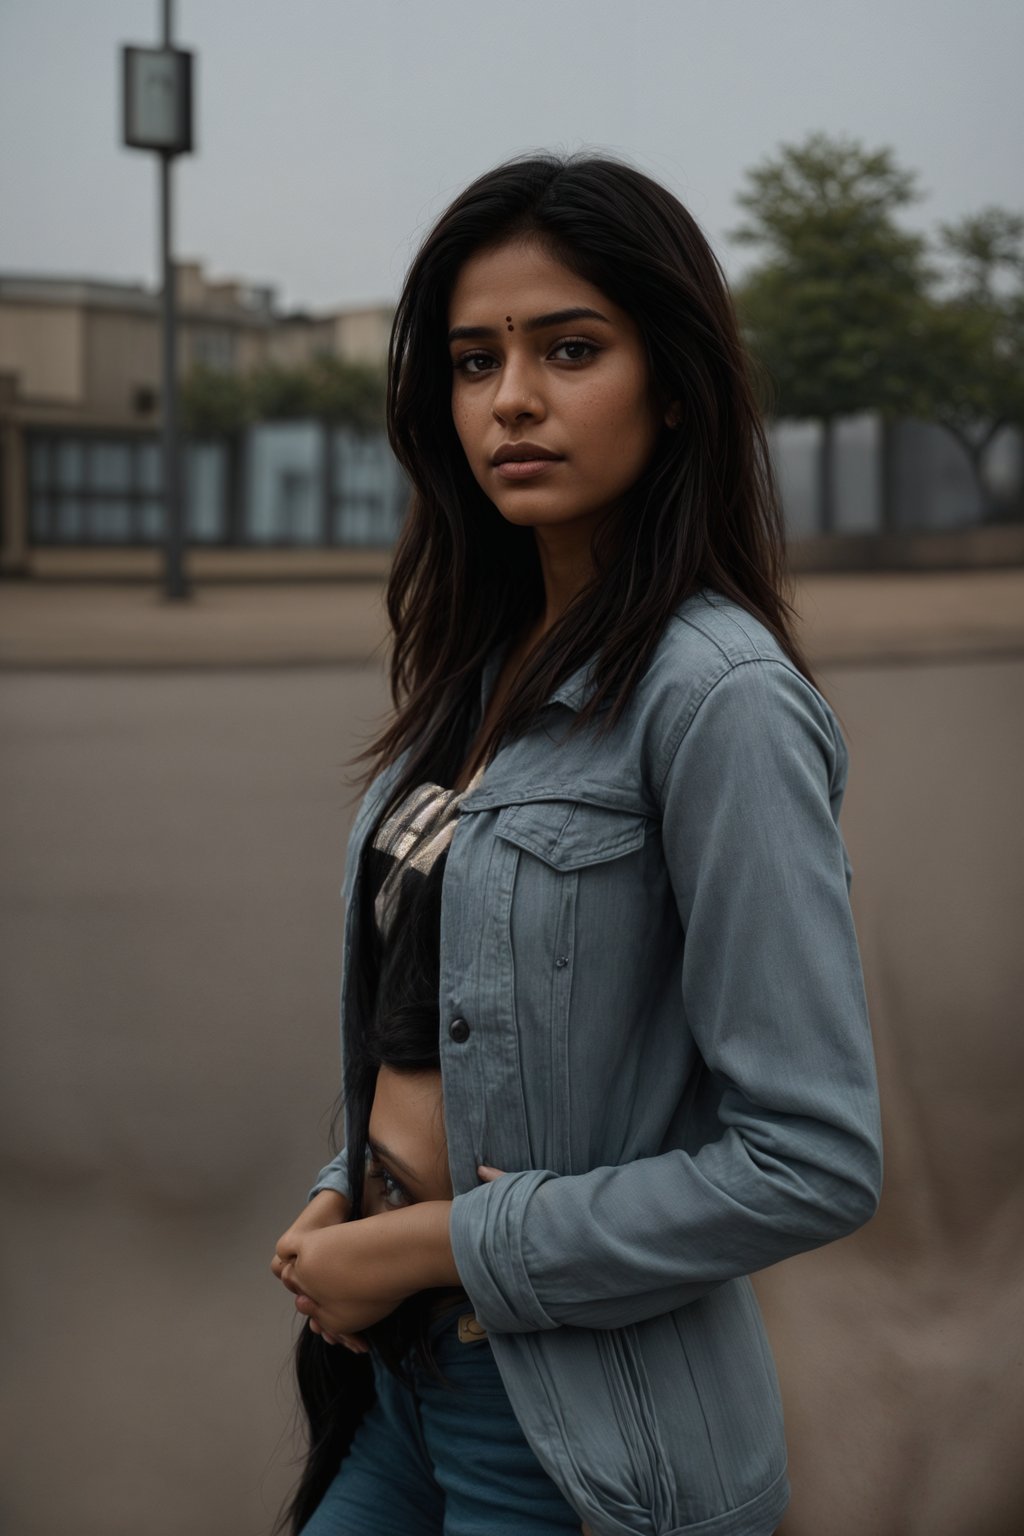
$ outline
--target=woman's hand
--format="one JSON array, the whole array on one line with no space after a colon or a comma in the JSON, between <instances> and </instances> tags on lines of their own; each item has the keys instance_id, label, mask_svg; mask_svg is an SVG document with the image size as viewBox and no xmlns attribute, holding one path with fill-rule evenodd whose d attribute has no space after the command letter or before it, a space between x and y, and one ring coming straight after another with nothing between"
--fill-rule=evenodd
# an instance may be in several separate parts
<instances>
[{"instance_id":1,"label":"woman's hand","mask_svg":"<svg viewBox=\"0 0 1024 1536\"><path fill-rule=\"evenodd\" d=\"M389 1315L408 1296L429 1288L459 1284L448 1233L451 1201L423 1201L404 1208L351 1221L319 1225L297 1223L278 1241L274 1272L296 1296L296 1308L325 1336L351 1336Z\"/></svg>"},{"instance_id":2,"label":"woman's hand","mask_svg":"<svg viewBox=\"0 0 1024 1536\"><path fill-rule=\"evenodd\" d=\"M307 1203L294 1222L280 1240L271 1263L271 1269L276 1278L282 1281L285 1261L282 1257L282 1248L286 1253L294 1246L293 1238L302 1233L319 1230L339 1224L349 1219L351 1206L347 1196L332 1190L323 1190ZM366 1353L369 1347L365 1340L355 1334L334 1334L324 1330L312 1317L309 1326L330 1345L341 1343L353 1352Z\"/></svg>"},{"instance_id":3,"label":"woman's hand","mask_svg":"<svg viewBox=\"0 0 1024 1536\"><path fill-rule=\"evenodd\" d=\"M271 1264L272 1273L280 1280L283 1263L280 1244L286 1243L291 1236L345 1222L349 1219L351 1209L350 1202L346 1196L334 1190L323 1190L307 1203L278 1243Z\"/></svg>"}]
</instances>

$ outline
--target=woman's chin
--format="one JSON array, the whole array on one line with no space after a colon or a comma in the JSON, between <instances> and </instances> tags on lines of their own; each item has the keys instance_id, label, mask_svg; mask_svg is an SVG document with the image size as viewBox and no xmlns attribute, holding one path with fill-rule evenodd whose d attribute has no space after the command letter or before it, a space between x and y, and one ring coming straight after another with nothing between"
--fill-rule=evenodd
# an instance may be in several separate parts
<instances>
[{"instance_id":1,"label":"woman's chin","mask_svg":"<svg viewBox=\"0 0 1024 1536\"><path fill-rule=\"evenodd\" d=\"M590 514L587 508L569 507L543 500L539 496L535 498L508 498L496 504L499 513L505 521L515 526L533 528L556 528L560 526L574 526L587 519Z\"/></svg>"}]
</instances>

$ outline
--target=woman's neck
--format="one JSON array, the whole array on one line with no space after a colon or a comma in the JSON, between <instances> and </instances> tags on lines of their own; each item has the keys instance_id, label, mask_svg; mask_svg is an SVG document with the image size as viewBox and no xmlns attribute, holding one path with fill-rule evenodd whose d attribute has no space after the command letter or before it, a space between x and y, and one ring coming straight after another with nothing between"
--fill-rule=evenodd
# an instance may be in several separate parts
<instances>
[{"instance_id":1,"label":"woman's neck","mask_svg":"<svg viewBox=\"0 0 1024 1536\"><path fill-rule=\"evenodd\" d=\"M529 649L558 621L572 602L593 579L594 565L591 550L591 529L589 524L579 528L573 524L533 529L544 588L544 614L529 631Z\"/></svg>"},{"instance_id":2,"label":"woman's neck","mask_svg":"<svg viewBox=\"0 0 1024 1536\"><path fill-rule=\"evenodd\" d=\"M593 578L594 570L590 549L590 528L578 529L572 524L534 530L544 587L544 605L542 613L518 635L512 638L491 691L484 716L452 787L457 792L463 792L481 765L480 754L483 744L503 708L515 676L545 635L562 616L573 600Z\"/></svg>"}]
</instances>

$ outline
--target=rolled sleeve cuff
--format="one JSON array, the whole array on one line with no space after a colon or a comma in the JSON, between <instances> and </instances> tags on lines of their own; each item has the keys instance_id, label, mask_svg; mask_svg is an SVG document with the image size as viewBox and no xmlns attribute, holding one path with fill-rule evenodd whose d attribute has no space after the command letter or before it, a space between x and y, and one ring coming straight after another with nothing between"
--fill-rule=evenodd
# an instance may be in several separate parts
<instances>
[{"instance_id":1,"label":"rolled sleeve cuff","mask_svg":"<svg viewBox=\"0 0 1024 1536\"><path fill-rule=\"evenodd\" d=\"M336 1158L322 1168L307 1196L307 1203L324 1190L332 1190L351 1199L348 1177L347 1153L343 1150Z\"/></svg>"},{"instance_id":2,"label":"rolled sleeve cuff","mask_svg":"<svg viewBox=\"0 0 1024 1536\"><path fill-rule=\"evenodd\" d=\"M453 1197L450 1220L450 1240L457 1270L479 1320L489 1333L510 1333L549 1330L559 1326L541 1306L529 1276L523 1254L522 1232L527 1206L536 1189L555 1174L543 1169L508 1174Z\"/></svg>"}]
</instances>

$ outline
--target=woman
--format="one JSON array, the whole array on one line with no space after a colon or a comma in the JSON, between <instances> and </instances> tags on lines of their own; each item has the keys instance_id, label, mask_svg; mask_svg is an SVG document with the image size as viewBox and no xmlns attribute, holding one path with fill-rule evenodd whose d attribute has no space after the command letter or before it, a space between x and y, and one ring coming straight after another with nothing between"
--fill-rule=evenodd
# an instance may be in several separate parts
<instances>
[{"instance_id":1,"label":"woman","mask_svg":"<svg viewBox=\"0 0 1024 1536\"><path fill-rule=\"evenodd\" d=\"M875 1212L882 1171L877 1093L861 971L848 896L850 869L837 820L848 771L844 738L795 641L783 584L782 528L764 435L728 290L708 244L677 199L638 171L608 158L543 156L509 162L477 180L443 214L413 262L395 317L389 371L389 436L415 492L388 584L395 718L370 750L375 770L347 847L343 1016L347 1148L321 1172L305 1211L279 1242L274 1266L322 1337L351 1340L426 1290L462 1287L492 1353L519 1430L542 1469L592 1535L768 1536L788 1502L781 1403L749 1273L855 1230ZM361 981L369 850L388 820L438 790L457 799L440 890L439 1049L452 1195L362 1217L358 1176L361 1043L374 1005ZM345 1536L396 1529L384 1486L375 1525L346 1517ZM499 1494L473 1536L504 1529ZM500 1488L486 1459L474 1465L480 1488Z\"/></svg>"}]
</instances>

